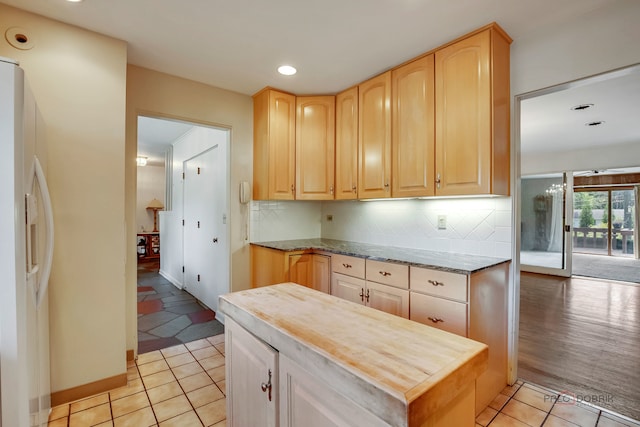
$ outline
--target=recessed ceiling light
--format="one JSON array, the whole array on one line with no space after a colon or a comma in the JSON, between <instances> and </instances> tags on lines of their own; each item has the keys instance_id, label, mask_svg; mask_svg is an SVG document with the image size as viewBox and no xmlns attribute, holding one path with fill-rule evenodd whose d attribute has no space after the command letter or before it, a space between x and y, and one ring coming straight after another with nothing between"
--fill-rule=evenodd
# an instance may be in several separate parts
<instances>
[{"instance_id":1,"label":"recessed ceiling light","mask_svg":"<svg viewBox=\"0 0 640 427\"><path fill-rule=\"evenodd\" d=\"M602 125L606 122L604 121L592 121L594 122L589 122L585 124L586 126L593 127Z\"/></svg>"},{"instance_id":2,"label":"recessed ceiling light","mask_svg":"<svg viewBox=\"0 0 640 427\"><path fill-rule=\"evenodd\" d=\"M84 0L66 0L69 2L81 2Z\"/></svg>"},{"instance_id":3,"label":"recessed ceiling light","mask_svg":"<svg viewBox=\"0 0 640 427\"><path fill-rule=\"evenodd\" d=\"M287 75L288 76L296 74L297 70L293 66L287 65L283 65L279 67L278 68L278 72L283 75Z\"/></svg>"},{"instance_id":4,"label":"recessed ceiling light","mask_svg":"<svg viewBox=\"0 0 640 427\"><path fill-rule=\"evenodd\" d=\"M570 108L572 109L570 110L576 111L580 111L588 109L594 106L594 104L580 104Z\"/></svg>"}]
</instances>

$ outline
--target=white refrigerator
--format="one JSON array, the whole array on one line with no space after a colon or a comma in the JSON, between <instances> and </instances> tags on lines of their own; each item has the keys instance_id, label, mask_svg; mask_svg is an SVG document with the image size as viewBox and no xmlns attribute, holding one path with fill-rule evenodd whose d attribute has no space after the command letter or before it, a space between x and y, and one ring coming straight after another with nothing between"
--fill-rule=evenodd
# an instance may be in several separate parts
<instances>
[{"instance_id":1,"label":"white refrigerator","mask_svg":"<svg viewBox=\"0 0 640 427\"><path fill-rule=\"evenodd\" d=\"M27 86L23 71L15 61L0 57L0 403L0 427L19 427L46 426L50 407L49 322L47 289L53 254L53 223L50 198L45 178L46 164L46 147L44 143L44 126L32 94Z\"/></svg>"}]
</instances>

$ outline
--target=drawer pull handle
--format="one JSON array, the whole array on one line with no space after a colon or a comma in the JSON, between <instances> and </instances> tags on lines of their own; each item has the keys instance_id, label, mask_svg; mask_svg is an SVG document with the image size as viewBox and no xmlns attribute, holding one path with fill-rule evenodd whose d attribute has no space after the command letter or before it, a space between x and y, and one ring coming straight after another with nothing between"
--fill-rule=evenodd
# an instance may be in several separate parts
<instances>
[{"instance_id":1,"label":"drawer pull handle","mask_svg":"<svg viewBox=\"0 0 640 427\"><path fill-rule=\"evenodd\" d=\"M381 275L387 277L385 276L389 276L392 274L389 272L383 271L379 271L379 275L380 273Z\"/></svg>"},{"instance_id":2,"label":"drawer pull handle","mask_svg":"<svg viewBox=\"0 0 640 427\"><path fill-rule=\"evenodd\" d=\"M432 284L434 286L444 286L444 283L443 282L439 282L434 280L428 280L428 283Z\"/></svg>"},{"instance_id":3,"label":"drawer pull handle","mask_svg":"<svg viewBox=\"0 0 640 427\"><path fill-rule=\"evenodd\" d=\"M352 268L352 265L350 264L344 263L342 264L344 268Z\"/></svg>"},{"instance_id":4,"label":"drawer pull handle","mask_svg":"<svg viewBox=\"0 0 640 427\"><path fill-rule=\"evenodd\" d=\"M444 320L440 318L428 317L429 321L430 320L434 323L444 322Z\"/></svg>"},{"instance_id":5,"label":"drawer pull handle","mask_svg":"<svg viewBox=\"0 0 640 427\"><path fill-rule=\"evenodd\" d=\"M365 296L367 304L368 302L369 304L370 291L371 290L367 289L366 296Z\"/></svg>"},{"instance_id":6,"label":"drawer pull handle","mask_svg":"<svg viewBox=\"0 0 640 427\"><path fill-rule=\"evenodd\" d=\"M270 368L268 371L268 383L261 383L261 390L264 392L268 392L268 400L271 401L272 399L272 384L271 382L272 372Z\"/></svg>"},{"instance_id":7,"label":"drawer pull handle","mask_svg":"<svg viewBox=\"0 0 640 427\"><path fill-rule=\"evenodd\" d=\"M361 288L361 291L359 295L361 297L361 301L365 302L364 301L364 290L365 289Z\"/></svg>"}]
</instances>

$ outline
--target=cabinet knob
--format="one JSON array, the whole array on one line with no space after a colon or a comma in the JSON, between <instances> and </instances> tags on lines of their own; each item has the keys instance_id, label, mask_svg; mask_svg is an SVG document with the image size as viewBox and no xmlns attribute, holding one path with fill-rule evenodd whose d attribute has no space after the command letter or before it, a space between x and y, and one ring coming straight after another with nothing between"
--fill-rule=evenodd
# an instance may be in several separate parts
<instances>
[{"instance_id":1,"label":"cabinet knob","mask_svg":"<svg viewBox=\"0 0 640 427\"><path fill-rule=\"evenodd\" d=\"M435 182L438 189L439 188L440 188L441 181L441 177L440 173L437 173Z\"/></svg>"},{"instance_id":2,"label":"cabinet knob","mask_svg":"<svg viewBox=\"0 0 640 427\"><path fill-rule=\"evenodd\" d=\"M330 194L333 195L334 193L334 187L332 184L330 187Z\"/></svg>"},{"instance_id":3,"label":"cabinet knob","mask_svg":"<svg viewBox=\"0 0 640 427\"><path fill-rule=\"evenodd\" d=\"M444 322L444 320L440 318L430 317L427 318L434 323Z\"/></svg>"},{"instance_id":4,"label":"cabinet knob","mask_svg":"<svg viewBox=\"0 0 640 427\"><path fill-rule=\"evenodd\" d=\"M356 193L357 188L354 184L352 187L352 192L355 193Z\"/></svg>"},{"instance_id":5,"label":"cabinet knob","mask_svg":"<svg viewBox=\"0 0 640 427\"><path fill-rule=\"evenodd\" d=\"M266 383L261 383L261 390L264 392L268 392L268 400L271 401L272 399L272 382L271 384L272 372L270 368L268 371L268 382Z\"/></svg>"},{"instance_id":6,"label":"cabinet knob","mask_svg":"<svg viewBox=\"0 0 640 427\"><path fill-rule=\"evenodd\" d=\"M444 286L444 283L443 282L439 282L434 280L428 280L428 283L432 284L434 286Z\"/></svg>"}]
</instances>

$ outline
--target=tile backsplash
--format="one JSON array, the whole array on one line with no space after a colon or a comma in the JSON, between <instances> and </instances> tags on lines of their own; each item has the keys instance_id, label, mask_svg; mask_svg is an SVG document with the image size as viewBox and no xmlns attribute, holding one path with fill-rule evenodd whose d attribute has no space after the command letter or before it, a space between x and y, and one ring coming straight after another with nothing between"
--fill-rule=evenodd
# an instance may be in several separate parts
<instances>
[{"instance_id":1,"label":"tile backsplash","mask_svg":"<svg viewBox=\"0 0 640 427\"><path fill-rule=\"evenodd\" d=\"M384 245L457 253L511 258L512 211L511 198L507 197L372 201L293 202L252 202L251 219L251 241L263 241L320 237ZM438 218L444 217L446 229L438 229Z\"/></svg>"},{"instance_id":2,"label":"tile backsplash","mask_svg":"<svg viewBox=\"0 0 640 427\"><path fill-rule=\"evenodd\" d=\"M321 202L295 201L252 201L250 213L250 238L252 242L296 239L321 237Z\"/></svg>"}]
</instances>

